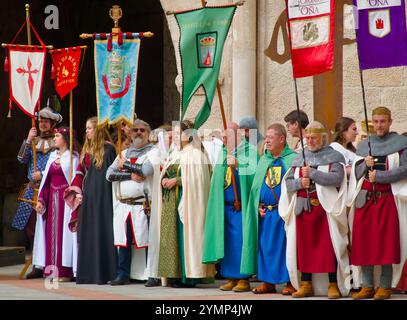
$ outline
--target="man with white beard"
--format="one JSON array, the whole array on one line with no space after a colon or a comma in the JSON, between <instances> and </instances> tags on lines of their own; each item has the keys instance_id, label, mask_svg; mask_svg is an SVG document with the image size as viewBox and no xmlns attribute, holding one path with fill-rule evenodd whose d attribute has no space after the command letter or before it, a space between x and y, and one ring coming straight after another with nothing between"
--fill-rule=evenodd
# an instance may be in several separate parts
<instances>
[{"instance_id":1,"label":"man with white beard","mask_svg":"<svg viewBox=\"0 0 407 320\"><path fill-rule=\"evenodd\" d=\"M115 246L118 247L118 260L117 277L109 283L113 286L129 284L131 278L139 280L147 280L146 276L148 237L148 229L150 210L150 203L155 173L159 172L155 166L159 165L159 151L154 145L150 144L148 139L151 129L149 124L139 119L136 119L131 130L132 134L132 145L127 149L122 152L121 157L118 156L114 162L109 168L106 175L107 180L113 182L114 217L113 216L114 238ZM132 264L132 245L135 245L135 252Z\"/></svg>"}]
</instances>

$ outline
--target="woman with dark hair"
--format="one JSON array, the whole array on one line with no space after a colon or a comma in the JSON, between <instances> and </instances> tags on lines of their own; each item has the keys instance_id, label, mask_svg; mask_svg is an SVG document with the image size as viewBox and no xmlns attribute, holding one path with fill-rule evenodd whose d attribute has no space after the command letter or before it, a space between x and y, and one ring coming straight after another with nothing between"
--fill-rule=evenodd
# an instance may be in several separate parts
<instances>
[{"instance_id":1,"label":"woman with dark hair","mask_svg":"<svg viewBox=\"0 0 407 320\"><path fill-rule=\"evenodd\" d=\"M214 265L204 265L201 261L203 249L203 240L205 216L210 186L210 166L208 158L202 150L202 145L191 121L184 121L179 125L174 127L173 136L173 144L168 159L163 169L160 180L162 187L159 191L159 202L158 207L160 226L159 254L157 264L150 271L153 277L173 278L175 281L172 285L176 287L194 287L200 279L213 277L215 273Z\"/></svg>"},{"instance_id":2,"label":"woman with dark hair","mask_svg":"<svg viewBox=\"0 0 407 320\"><path fill-rule=\"evenodd\" d=\"M356 150L353 144L355 141L358 133L355 121L353 119L346 117L341 117L336 123L335 127L335 131L333 141L330 145L332 148L341 153L344 157L346 162L345 164L348 177L349 177L353 161L354 161L356 154L355 155Z\"/></svg>"},{"instance_id":3,"label":"woman with dark hair","mask_svg":"<svg viewBox=\"0 0 407 320\"><path fill-rule=\"evenodd\" d=\"M65 194L65 201L73 210L69 225L71 231L78 234L78 263L76 279L76 284L105 284L116 277L116 265L117 253L114 246L113 233L113 215L112 184L105 179L107 168L112 164L116 157L116 149L110 141L110 137L106 129L98 127L97 117L92 117L86 121L86 133L85 140L80 157L80 162L72 186L68 188Z\"/></svg>"},{"instance_id":4,"label":"woman with dark hair","mask_svg":"<svg viewBox=\"0 0 407 320\"><path fill-rule=\"evenodd\" d=\"M63 282L71 280L75 272L76 238L69 230L68 225L71 212L70 208L65 204L63 196L65 190L70 184L69 178L73 175L69 172L78 165L78 155L75 150L72 156L72 167L70 163L69 138L69 128L62 127L55 130L54 142L56 150L51 153L46 166L39 190L39 194L36 209L38 215L37 217L33 256L33 264L36 266L45 267L44 276L50 277L55 281Z\"/></svg>"}]
</instances>

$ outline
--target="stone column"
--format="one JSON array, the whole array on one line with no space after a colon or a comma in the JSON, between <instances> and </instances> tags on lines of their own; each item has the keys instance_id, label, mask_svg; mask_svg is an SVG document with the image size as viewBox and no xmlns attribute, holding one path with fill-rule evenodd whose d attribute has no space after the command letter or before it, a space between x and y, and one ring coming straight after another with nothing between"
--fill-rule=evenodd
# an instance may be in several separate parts
<instances>
[{"instance_id":1,"label":"stone column","mask_svg":"<svg viewBox=\"0 0 407 320\"><path fill-rule=\"evenodd\" d=\"M246 1L244 5L238 7L234 19L232 26L233 38L233 51L232 55L233 67L232 71L233 87L232 102L233 100L232 113L232 119L237 122L244 116L256 116L256 67L257 27L257 0Z\"/></svg>"}]
</instances>

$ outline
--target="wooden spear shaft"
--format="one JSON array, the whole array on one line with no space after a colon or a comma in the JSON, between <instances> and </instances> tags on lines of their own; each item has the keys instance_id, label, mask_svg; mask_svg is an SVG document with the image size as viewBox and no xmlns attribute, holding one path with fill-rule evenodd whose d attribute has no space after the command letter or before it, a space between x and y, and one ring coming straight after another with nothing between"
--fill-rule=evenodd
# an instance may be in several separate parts
<instances>
[{"instance_id":1,"label":"wooden spear shaft","mask_svg":"<svg viewBox=\"0 0 407 320\"><path fill-rule=\"evenodd\" d=\"M32 43L31 37L30 20L30 5L28 4L25 5L26 13L26 18L27 22L26 26L27 28L27 37L28 45L30 46ZM35 140L33 140L32 143L33 163L33 173L36 172L37 168L37 162ZM36 126L35 121L35 116L33 116L32 119L32 127L34 127ZM34 188L34 197L33 199L35 204L36 198L36 193Z\"/></svg>"},{"instance_id":2,"label":"wooden spear shaft","mask_svg":"<svg viewBox=\"0 0 407 320\"><path fill-rule=\"evenodd\" d=\"M71 184L73 176L73 90L71 90L69 96L69 105L70 125L70 133L69 139L70 137L70 167L69 182L67 183Z\"/></svg>"},{"instance_id":3,"label":"wooden spear shaft","mask_svg":"<svg viewBox=\"0 0 407 320\"><path fill-rule=\"evenodd\" d=\"M235 201L234 202L234 207L235 211L239 211L241 210L241 206L239 200L237 189L236 179L235 177L234 170L235 169L231 168L231 177L234 194ZM223 99L220 84L218 80L217 82L217 92L219 99L220 106L224 130L228 129L227 128L226 116L225 115ZM201 0L202 7L206 7L206 2L205 0Z\"/></svg>"},{"instance_id":4,"label":"wooden spear shaft","mask_svg":"<svg viewBox=\"0 0 407 320\"><path fill-rule=\"evenodd\" d=\"M26 11L27 29L27 35L28 45L31 45L31 36L30 25L29 20L30 22L29 4L26 4L25 7ZM24 279L25 274L32 263L32 254L26 261L24 266L19 275L19 280ZM33 174L36 170L36 148L34 138L32 142L33 164ZM33 196L33 206L37 205L36 204L36 199L38 195L38 191L34 186L33 188L34 193ZM32 127L35 127L35 118L33 115L32 120Z\"/></svg>"},{"instance_id":5,"label":"wooden spear shaft","mask_svg":"<svg viewBox=\"0 0 407 320\"><path fill-rule=\"evenodd\" d=\"M118 133L118 156L120 160L122 158L121 153L122 155L122 127L121 129L122 125L122 122L120 121L117 127Z\"/></svg>"}]
</instances>

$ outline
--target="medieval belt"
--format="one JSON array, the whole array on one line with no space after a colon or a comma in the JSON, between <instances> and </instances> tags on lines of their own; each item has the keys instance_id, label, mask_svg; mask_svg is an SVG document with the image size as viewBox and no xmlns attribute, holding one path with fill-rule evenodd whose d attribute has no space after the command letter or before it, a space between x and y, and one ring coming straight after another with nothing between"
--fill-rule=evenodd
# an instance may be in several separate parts
<instances>
[{"instance_id":1,"label":"medieval belt","mask_svg":"<svg viewBox=\"0 0 407 320\"><path fill-rule=\"evenodd\" d=\"M311 206L317 206L321 205L320 201L318 199L312 198L311 197L310 202Z\"/></svg>"},{"instance_id":2,"label":"medieval belt","mask_svg":"<svg viewBox=\"0 0 407 320\"><path fill-rule=\"evenodd\" d=\"M392 192L390 191L382 191L370 192L371 191L367 192L366 199L368 200L373 196L375 195L377 198L382 197L388 195L392 195Z\"/></svg>"},{"instance_id":3,"label":"medieval belt","mask_svg":"<svg viewBox=\"0 0 407 320\"><path fill-rule=\"evenodd\" d=\"M140 196L142 197L131 198L119 199L120 202L125 204L132 205L143 205L144 203L145 202L136 201L139 200L144 199L144 197Z\"/></svg>"},{"instance_id":4,"label":"medieval belt","mask_svg":"<svg viewBox=\"0 0 407 320\"><path fill-rule=\"evenodd\" d=\"M278 204L274 205L265 205L264 203L260 203L260 207L266 209L270 210L268 211L272 211L272 210L277 208L278 206Z\"/></svg>"},{"instance_id":5,"label":"medieval belt","mask_svg":"<svg viewBox=\"0 0 407 320\"><path fill-rule=\"evenodd\" d=\"M236 204L233 202L226 201L224 202L225 206L233 206Z\"/></svg>"}]
</instances>

